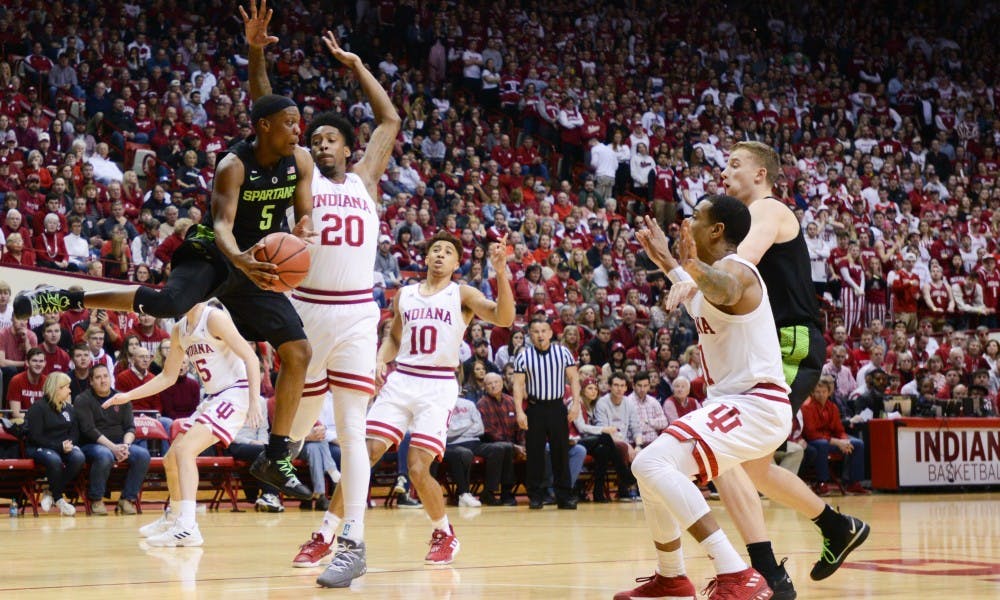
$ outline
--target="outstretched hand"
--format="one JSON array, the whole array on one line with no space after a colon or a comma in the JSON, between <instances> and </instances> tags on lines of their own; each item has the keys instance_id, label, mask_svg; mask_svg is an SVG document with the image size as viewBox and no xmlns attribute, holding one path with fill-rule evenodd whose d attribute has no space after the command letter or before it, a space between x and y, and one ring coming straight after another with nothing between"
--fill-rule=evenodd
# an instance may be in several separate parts
<instances>
[{"instance_id":1,"label":"outstretched hand","mask_svg":"<svg viewBox=\"0 0 1000 600\"><path fill-rule=\"evenodd\" d=\"M656 220L647 215L644 217L645 229L637 231L635 235L650 259L662 269L669 272L678 266L677 262L671 254L668 239Z\"/></svg>"},{"instance_id":2,"label":"outstretched hand","mask_svg":"<svg viewBox=\"0 0 1000 600\"><path fill-rule=\"evenodd\" d=\"M279 41L279 38L267 34L267 28L273 15L273 10L267 8L267 0L260 0L260 5L258 10L257 0L249 0L250 12L249 16L242 6L238 7L245 26L245 35L247 42L251 47L262 48Z\"/></svg>"},{"instance_id":3,"label":"outstretched hand","mask_svg":"<svg viewBox=\"0 0 1000 600\"><path fill-rule=\"evenodd\" d=\"M678 252L678 258L681 266L685 266L688 262L698 260L696 245L690 229L690 221L686 220L682 223L681 230L681 235L677 246Z\"/></svg>"},{"instance_id":4,"label":"outstretched hand","mask_svg":"<svg viewBox=\"0 0 1000 600\"><path fill-rule=\"evenodd\" d=\"M118 393L113 396L107 400L102 404L102 408L106 410L113 406L126 404L132 400L124 393Z\"/></svg>"},{"instance_id":5,"label":"outstretched hand","mask_svg":"<svg viewBox=\"0 0 1000 600\"><path fill-rule=\"evenodd\" d=\"M343 50L340 46L335 36L331 31L328 30L323 34L322 39L332 56L346 66L355 69L363 65L360 57L356 54Z\"/></svg>"},{"instance_id":6,"label":"outstretched hand","mask_svg":"<svg viewBox=\"0 0 1000 600\"><path fill-rule=\"evenodd\" d=\"M506 273L507 259L507 255L506 251L508 234L505 233L501 239L494 243L490 244L489 249L489 260L495 271L498 275Z\"/></svg>"}]
</instances>

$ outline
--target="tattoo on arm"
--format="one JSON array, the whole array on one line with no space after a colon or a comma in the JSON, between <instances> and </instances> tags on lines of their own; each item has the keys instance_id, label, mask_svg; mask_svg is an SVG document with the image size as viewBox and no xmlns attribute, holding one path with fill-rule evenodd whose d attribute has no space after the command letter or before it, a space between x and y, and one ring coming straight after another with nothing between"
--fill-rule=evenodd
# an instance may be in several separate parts
<instances>
[{"instance_id":1,"label":"tattoo on arm","mask_svg":"<svg viewBox=\"0 0 1000 600\"><path fill-rule=\"evenodd\" d=\"M699 289L703 294L706 300L717 306L731 306L735 304L741 299L743 292L743 285L735 275L697 260L685 268L695 281Z\"/></svg>"}]
</instances>

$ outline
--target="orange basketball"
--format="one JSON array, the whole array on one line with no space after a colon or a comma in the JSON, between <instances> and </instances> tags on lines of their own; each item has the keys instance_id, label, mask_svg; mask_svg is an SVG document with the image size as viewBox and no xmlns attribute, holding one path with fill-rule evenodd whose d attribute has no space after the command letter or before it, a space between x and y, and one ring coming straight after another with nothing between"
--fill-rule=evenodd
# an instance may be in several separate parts
<instances>
[{"instance_id":1,"label":"orange basketball","mask_svg":"<svg viewBox=\"0 0 1000 600\"><path fill-rule=\"evenodd\" d=\"M283 232L275 232L263 238L264 247L259 249L255 253L255 257L258 261L274 263L277 267L276 273L280 279L273 284L273 291L284 292L295 288L307 275L310 265L310 256L305 242L296 236Z\"/></svg>"}]
</instances>

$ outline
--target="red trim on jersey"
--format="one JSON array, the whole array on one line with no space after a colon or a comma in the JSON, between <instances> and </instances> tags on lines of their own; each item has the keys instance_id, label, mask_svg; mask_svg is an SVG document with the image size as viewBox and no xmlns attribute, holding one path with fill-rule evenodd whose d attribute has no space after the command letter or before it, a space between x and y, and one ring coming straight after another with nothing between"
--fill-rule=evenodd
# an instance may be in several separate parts
<instances>
[{"instance_id":1,"label":"red trim on jersey","mask_svg":"<svg viewBox=\"0 0 1000 600\"><path fill-rule=\"evenodd\" d=\"M201 413L195 421L204 424L211 429L215 436L217 438L227 447L232 443L233 439L221 426L216 423L209 417L205 413Z\"/></svg>"},{"instance_id":2,"label":"red trim on jersey","mask_svg":"<svg viewBox=\"0 0 1000 600\"><path fill-rule=\"evenodd\" d=\"M745 394L768 400L785 404L790 404L790 401L784 388L776 384L770 383L759 383ZM776 395L761 393L763 391L772 391L779 393Z\"/></svg>"},{"instance_id":3,"label":"red trim on jersey","mask_svg":"<svg viewBox=\"0 0 1000 600\"><path fill-rule=\"evenodd\" d=\"M682 421L678 420L673 423L670 427L676 427L691 437L689 438L698 444L708 460L711 478L715 478L718 474L718 462L712 449L690 425Z\"/></svg>"},{"instance_id":4,"label":"red trim on jersey","mask_svg":"<svg viewBox=\"0 0 1000 600\"><path fill-rule=\"evenodd\" d=\"M346 300L329 300L327 301L304 297L298 294L292 294L291 298L307 303L325 305L348 305L365 304L370 302L374 302L374 298L370 297L362 299Z\"/></svg>"},{"instance_id":5,"label":"red trim on jersey","mask_svg":"<svg viewBox=\"0 0 1000 600\"><path fill-rule=\"evenodd\" d=\"M366 294L371 295L373 290L370 288L362 290L344 291L333 291L319 290L310 288L298 287L296 291L303 293L324 296L348 296Z\"/></svg>"},{"instance_id":6,"label":"red trim on jersey","mask_svg":"<svg viewBox=\"0 0 1000 600\"><path fill-rule=\"evenodd\" d=\"M697 447L697 443L692 445L691 452L697 464L699 470L696 476L695 481L697 485L704 485L708 482L709 478L705 468L704 462ZM675 430L668 428L665 432L679 441L683 443L693 441Z\"/></svg>"},{"instance_id":7,"label":"red trim on jersey","mask_svg":"<svg viewBox=\"0 0 1000 600\"><path fill-rule=\"evenodd\" d=\"M328 384L331 386L358 391L371 396L375 394L375 389L373 385L369 386L358 384L339 381L332 379L328 379Z\"/></svg>"},{"instance_id":8,"label":"red trim on jersey","mask_svg":"<svg viewBox=\"0 0 1000 600\"><path fill-rule=\"evenodd\" d=\"M419 447L432 451L437 458L443 458L444 447L438 439L419 433L411 433L411 440L410 445Z\"/></svg>"},{"instance_id":9,"label":"red trim on jersey","mask_svg":"<svg viewBox=\"0 0 1000 600\"><path fill-rule=\"evenodd\" d=\"M346 379L348 379L370 384L374 386L375 382L374 378L356 374L327 370L328 377L336 377Z\"/></svg>"},{"instance_id":10,"label":"red trim on jersey","mask_svg":"<svg viewBox=\"0 0 1000 600\"><path fill-rule=\"evenodd\" d=\"M302 396L306 397L319 396L324 395L329 388L329 381L326 379L322 379L315 382L304 384Z\"/></svg>"},{"instance_id":11,"label":"red trim on jersey","mask_svg":"<svg viewBox=\"0 0 1000 600\"><path fill-rule=\"evenodd\" d=\"M419 366L409 365L397 362L397 367L396 372L415 377L442 380L451 380L455 378L455 367L429 366Z\"/></svg>"},{"instance_id":12,"label":"red trim on jersey","mask_svg":"<svg viewBox=\"0 0 1000 600\"><path fill-rule=\"evenodd\" d=\"M402 440L403 432L393 426L382 422L369 420L366 425L366 435L387 439L397 445Z\"/></svg>"}]
</instances>

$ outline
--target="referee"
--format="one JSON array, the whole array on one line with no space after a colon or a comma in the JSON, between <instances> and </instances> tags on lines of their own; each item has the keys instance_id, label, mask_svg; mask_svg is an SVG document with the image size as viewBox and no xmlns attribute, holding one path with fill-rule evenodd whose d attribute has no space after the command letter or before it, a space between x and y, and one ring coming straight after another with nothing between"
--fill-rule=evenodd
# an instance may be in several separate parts
<instances>
[{"instance_id":1,"label":"referee","mask_svg":"<svg viewBox=\"0 0 1000 600\"><path fill-rule=\"evenodd\" d=\"M576 362L569 350L560 344L552 342L552 328L546 319L535 319L530 323L529 332L532 343L514 359L514 403L519 427L526 430L526 450L527 454L526 481L529 497L529 509L541 509L546 491L544 487L545 473L545 444L549 443L553 479L558 508L574 510L577 503L572 494L568 464L569 438L568 423L576 418L580 409L580 387ZM568 410L564 402L565 384L568 379L573 398ZM527 400L527 409L522 408Z\"/></svg>"}]
</instances>

